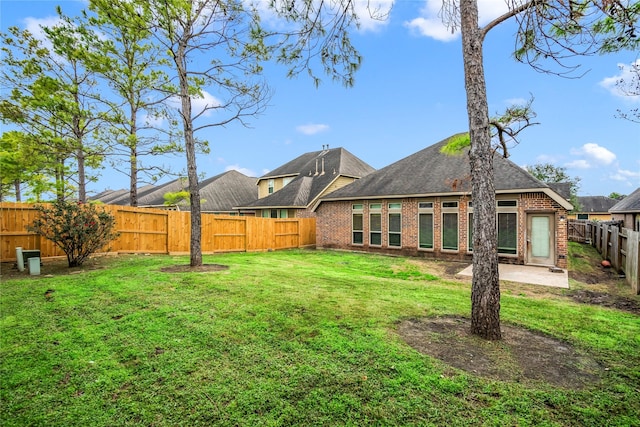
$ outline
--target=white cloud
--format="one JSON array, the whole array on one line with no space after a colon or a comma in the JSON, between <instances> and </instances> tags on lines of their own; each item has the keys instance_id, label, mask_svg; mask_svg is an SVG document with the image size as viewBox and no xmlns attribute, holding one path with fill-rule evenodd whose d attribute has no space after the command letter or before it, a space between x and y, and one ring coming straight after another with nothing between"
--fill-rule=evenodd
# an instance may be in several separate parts
<instances>
[{"instance_id":1,"label":"white cloud","mask_svg":"<svg viewBox=\"0 0 640 427\"><path fill-rule=\"evenodd\" d=\"M354 9L359 21L361 31L377 31L387 25L389 21L389 14L394 4L395 0L356 0L354 4Z\"/></svg>"},{"instance_id":2,"label":"white cloud","mask_svg":"<svg viewBox=\"0 0 640 427\"><path fill-rule=\"evenodd\" d=\"M362 32L371 31L376 31L387 25L389 21L388 17L395 0L354 0L352 3L353 9L357 17ZM268 1L262 0L243 0L246 7L253 7L257 10L263 24L276 29L292 28L293 24L281 18L276 14ZM341 7L342 2L335 2L323 2L326 9L325 14L330 15L337 11L337 8ZM294 7L303 8L306 2L302 1L294 3ZM277 8L282 7L282 0L276 0L275 4ZM320 3L315 0L316 6ZM327 10L333 7L333 10Z\"/></svg>"},{"instance_id":3,"label":"white cloud","mask_svg":"<svg viewBox=\"0 0 640 427\"><path fill-rule=\"evenodd\" d=\"M329 130L329 126L325 124L307 124L305 125L301 125L296 127L297 131L306 135L312 135Z\"/></svg>"},{"instance_id":4,"label":"white cloud","mask_svg":"<svg viewBox=\"0 0 640 427\"><path fill-rule=\"evenodd\" d=\"M194 116L199 114L204 111L205 112L201 115L208 118L212 113L215 108L222 105L221 101L216 98L216 97L203 90L201 96L192 96L191 99L192 108L192 112ZM180 99L176 96L172 96L168 102L170 106L177 109L181 109L181 103Z\"/></svg>"},{"instance_id":5,"label":"white cloud","mask_svg":"<svg viewBox=\"0 0 640 427\"><path fill-rule=\"evenodd\" d=\"M553 164L558 162L560 160L555 156L554 156L546 154L543 154L536 157L536 163L549 163Z\"/></svg>"},{"instance_id":6,"label":"white cloud","mask_svg":"<svg viewBox=\"0 0 640 427\"><path fill-rule=\"evenodd\" d=\"M565 167L569 168L582 169L587 169L591 168L591 164L587 161L583 159L579 159L565 164Z\"/></svg>"},{"instance_id":7,"label":"white cloud","mask_svg":"<svg viewBox=\"0 0 640 427\"><path fill-rule=\"evenodd\" d=\"M610 92L611 95L622 98L627 101L634 102L640 102L640 94L638 93L636 88L640 86L640 59L639 59L634 62L635 63L627 64L618 63L618 67L620 71L619 74L605 78L598 84Z\"/></svg>"},{"instance_id":8,"label":"white cloud","mask_svg":"<svg viewBox=\"0 0 640 427\"><path fill-rule=\"evenodd\" d=\"M509 98L511 99L507 99L504 101L506 105L511 106L522 106L526 105L529 101L527 99L521 98Z\"/></svg>"},{"instance_id":9,"label":"white cloud","mask_svg":"<svg viewBox=\"0 0 640 427\"><path fill-rule=\"evenodd\" d=\"M151 115L144 113L140 115L140 118L142 123L143 123L147 126L156 127L156 128L161 126L164 122L164 118L160 116L156 115Z\"/></svg>"},{"instance_id":10,"label":"white cloud","mask_svg":"<svg viewBox=\"0 0 640 427\"><path fill-rule=\"evenodd\" d=\"M28 17L23 20L26 29L39 40L44 41L46 37L42 27L52 27L57 25L61 23L60 17L55 16L48 16L50 17L40 18Z\"/></svg>"},{"instance_id":11,"label":"white cloud","mask_svg":"<svg viewBox=\"0 0 640 427\"><path fill-rule=\"evenodd\" d=\"M613 163L616 159L616 155L604 147L600 146L595 143L588 143L577 149L572 149L570 154L576 155L583 156L595 161L600 164L609 165Z\"/></svg>"},{"instance_id":12,"label":"white cloud","mask_svg":"<svg viewBox=\"0 0 640 427\"><path fill-rule=\"evenodd\" d=\"M442 41L451 41L459 37L459 31L453 32L442 22L442 0L424 0L424 5L420 10L420 16L403 24L414 32L420 35L433 38ZM479 24L483 25L510 10L506 2L493 0L478 0L479 20Z\"/></svg>"},{"instance_id":13,"label":"white cloud","mask_svg":"<svg viewBox=\"0 0 640 427\"><path fill-rule=\"evenodd\" d=\"M612 179L621 181L636 180L640 179L640 171L632 171L621 169L620 169L615 173L610 176Z\"/></svg>"},{"instance_id":14,"label":"white cloud","mask_svg":"<svg viewBox=\"0 0 640 427\"><path fill-rule=\"evenodd\" d=\"M256 177L257 175L253 170L246 168L241 167L237 164L233 164L235 165L228 165L225 169L225 171L235 170L249 177Z\"/></svg>"}]
</instances>

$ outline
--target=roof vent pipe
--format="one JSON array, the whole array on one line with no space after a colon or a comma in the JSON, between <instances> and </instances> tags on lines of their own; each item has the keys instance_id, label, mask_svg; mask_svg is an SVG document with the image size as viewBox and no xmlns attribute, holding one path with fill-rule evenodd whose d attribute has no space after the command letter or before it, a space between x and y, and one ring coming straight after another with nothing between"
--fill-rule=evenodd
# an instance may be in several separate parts
<instances>
[{"instance_id":1,"label":"roof vent pipe","mask_svg":"<svg viewBox=\"0 0 640 427\"><path fill-rule=\"evenodd\" d=\"M318 159L314 159L316 160L315 162L316 170L314 176L317 176L319 174L318 169Z\"/></svg>"},{"instance_id":2,"label":"roof vent pipe","mask_svg":"<svg viewBox=\"0 0 640 427\"><path fill-rule=\"evenodd\" d=\"M325 161L324 157L320 160L322 160L322 165L321 163L322 169L320 175L324 175L325 173L324 162L325 164L324 159Z\"/></svg>"}]
</instances>

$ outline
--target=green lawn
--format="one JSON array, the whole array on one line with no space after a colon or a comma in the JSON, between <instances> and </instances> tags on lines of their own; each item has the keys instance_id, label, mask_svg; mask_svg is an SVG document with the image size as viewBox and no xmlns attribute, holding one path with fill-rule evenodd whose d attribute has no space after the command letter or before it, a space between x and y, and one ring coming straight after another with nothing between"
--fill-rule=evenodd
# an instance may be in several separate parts
<instances>
[{"instance_id":1,"label":"green lawn","mask_svg":"<svg viewBox=\"0 0 640 427\"><path fill-rule=\"evenodd\" d=\"M107 268L51 277L3 280L0 289L0 421L3 426L163 426L416 425L547 425L640 426L640 317L622 311L574 303L559 290L547 292L543 297L511 288L502 292L502 321L547 333L589 353L607 369L600 383L580 390L563 390L544 383L501 382L478 377L452 368L409 347L395 332L395 323L406 318L449 315L468 316L470 309L470 283L444 279L428 274L427 264L404 258L320 251L285 251L267 253L242 253L205 256L205 262L229 265L229 270L212 273L165 273L158 270L164 266L189 263L187 257L151 256L121 256L100 259Z\"/></svg>"}]
</instances>

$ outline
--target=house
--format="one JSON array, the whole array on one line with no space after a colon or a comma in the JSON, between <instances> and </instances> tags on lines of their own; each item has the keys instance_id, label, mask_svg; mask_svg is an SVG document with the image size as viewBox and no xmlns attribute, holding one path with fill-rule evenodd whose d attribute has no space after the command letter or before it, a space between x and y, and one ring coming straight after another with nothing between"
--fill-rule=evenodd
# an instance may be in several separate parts
<instances>
[{"instance_id":1,"label":"house","mask_svg":"<svg viewBox=\"0 0 640 427\"><path fill-rule=\"evenodd\" d=\"M247 176L235 170L231 170L199 182L201 202L201 213L208 213L238 215L254 215L254 211L236 210L234 206L255 200L257 193L255 178ZM183 191L188 191L188 181L185 177L177 179L157 186L150 185L142 187L138 190L138 207L170 208L165 203L165 194ZM119 190L114 192L109 192L101 197L93 198L108 204L129 205L129 192L125 190ZM187 200L184 204L179 203L172 209L187 210L191 209Z\"/></svg>"},{"instance_id":2,"label":"house","mask_svg":"<svg viewBox=\"0 0 640 427\"><path fill-rule=\"evenodd\" d=\"M609 209L613 221L623 221L623 227L636 231L640 231L640 187L632 193L621 200Z\"/></svg>"},{"instance_id":3,"label":"house","mask_svg":"<svg viewBox=\"0 0 640 427\"><path fill-rule=\"evenodd\" d=\"M258 198L247 205L237 205L237 209L245 209L256 210L256 216L275 218L313 217L315 215L310 208L320 198L344 186L373 172L375 169L343 148L328 149L328 144L323 150L306 153L260 177L257 184L258 188Z\"/></svg>"},{"instance_id":4,"label":"house","mask_svg":"<svg viewBox=\"0 0 640 427\"><path fill-rule=\"evenodd\" d=\"M619 200L604 196L584 196L576 198L579 204L576 210L575 210L569 214L569 219L600 221L611 221L611 215L608 210L615 205Z\"/></svg>"},{"instance_id":5,"label":"house","mask_svg":"<svg viewBox=\"0 0 640 427\"><path fill-rule=\"evenodd\" d=\"M449 140L445 139L321 198L313 207L317 217L317 232L316 243L318 247L375 252L458 260L472 260L472 235L473 202L470 190L470 169L467 151L455 156L442 154L441 149ZM572 205L548 185L539 181L527 172L507 159L496 155L494 161L499 256L501 262L551 266L566 268L568 247L567 238L567 211L572 210Z\"/></svg>"}]
</instances>

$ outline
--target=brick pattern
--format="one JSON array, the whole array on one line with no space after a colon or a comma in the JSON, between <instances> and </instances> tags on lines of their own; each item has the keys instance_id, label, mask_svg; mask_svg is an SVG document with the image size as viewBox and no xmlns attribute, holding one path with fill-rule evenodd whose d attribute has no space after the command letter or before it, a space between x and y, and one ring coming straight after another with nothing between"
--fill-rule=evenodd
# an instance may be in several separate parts
<instances>
[{"instance_id":1,"label":"brick pattern","mask_svg":"<svg viewBox=\"0 0 640 427\"><path fill-rule=\"evenodd\" d=\"M411 198L387 200L374 200L323 202L316 211L317 225L316 243L318 247L392 254L442 259L471 261L471 254L468 250L468 240L469 196L457 196L453 197ZM567 211L545 194L541 193L532 193L516 194L499 198L517 201L517 208L512 208L518 215L518 255L500 255L500 262L526 264L527 213L549 213L555 217L555 266L566 269L567 263L568 246ZM442 201L458 201L458 251L442 250ZM434 249L420 249L418 240L419 216L418 202L427 201L433 202L434 234ZM397 203L402 201L402 247L388 247L388 202ZM382 203L382 246L369 245L369 207L370 203ZM352 245L352 203L363 204L364 228L363 245Z\"/></svg>"}]
</instances>

